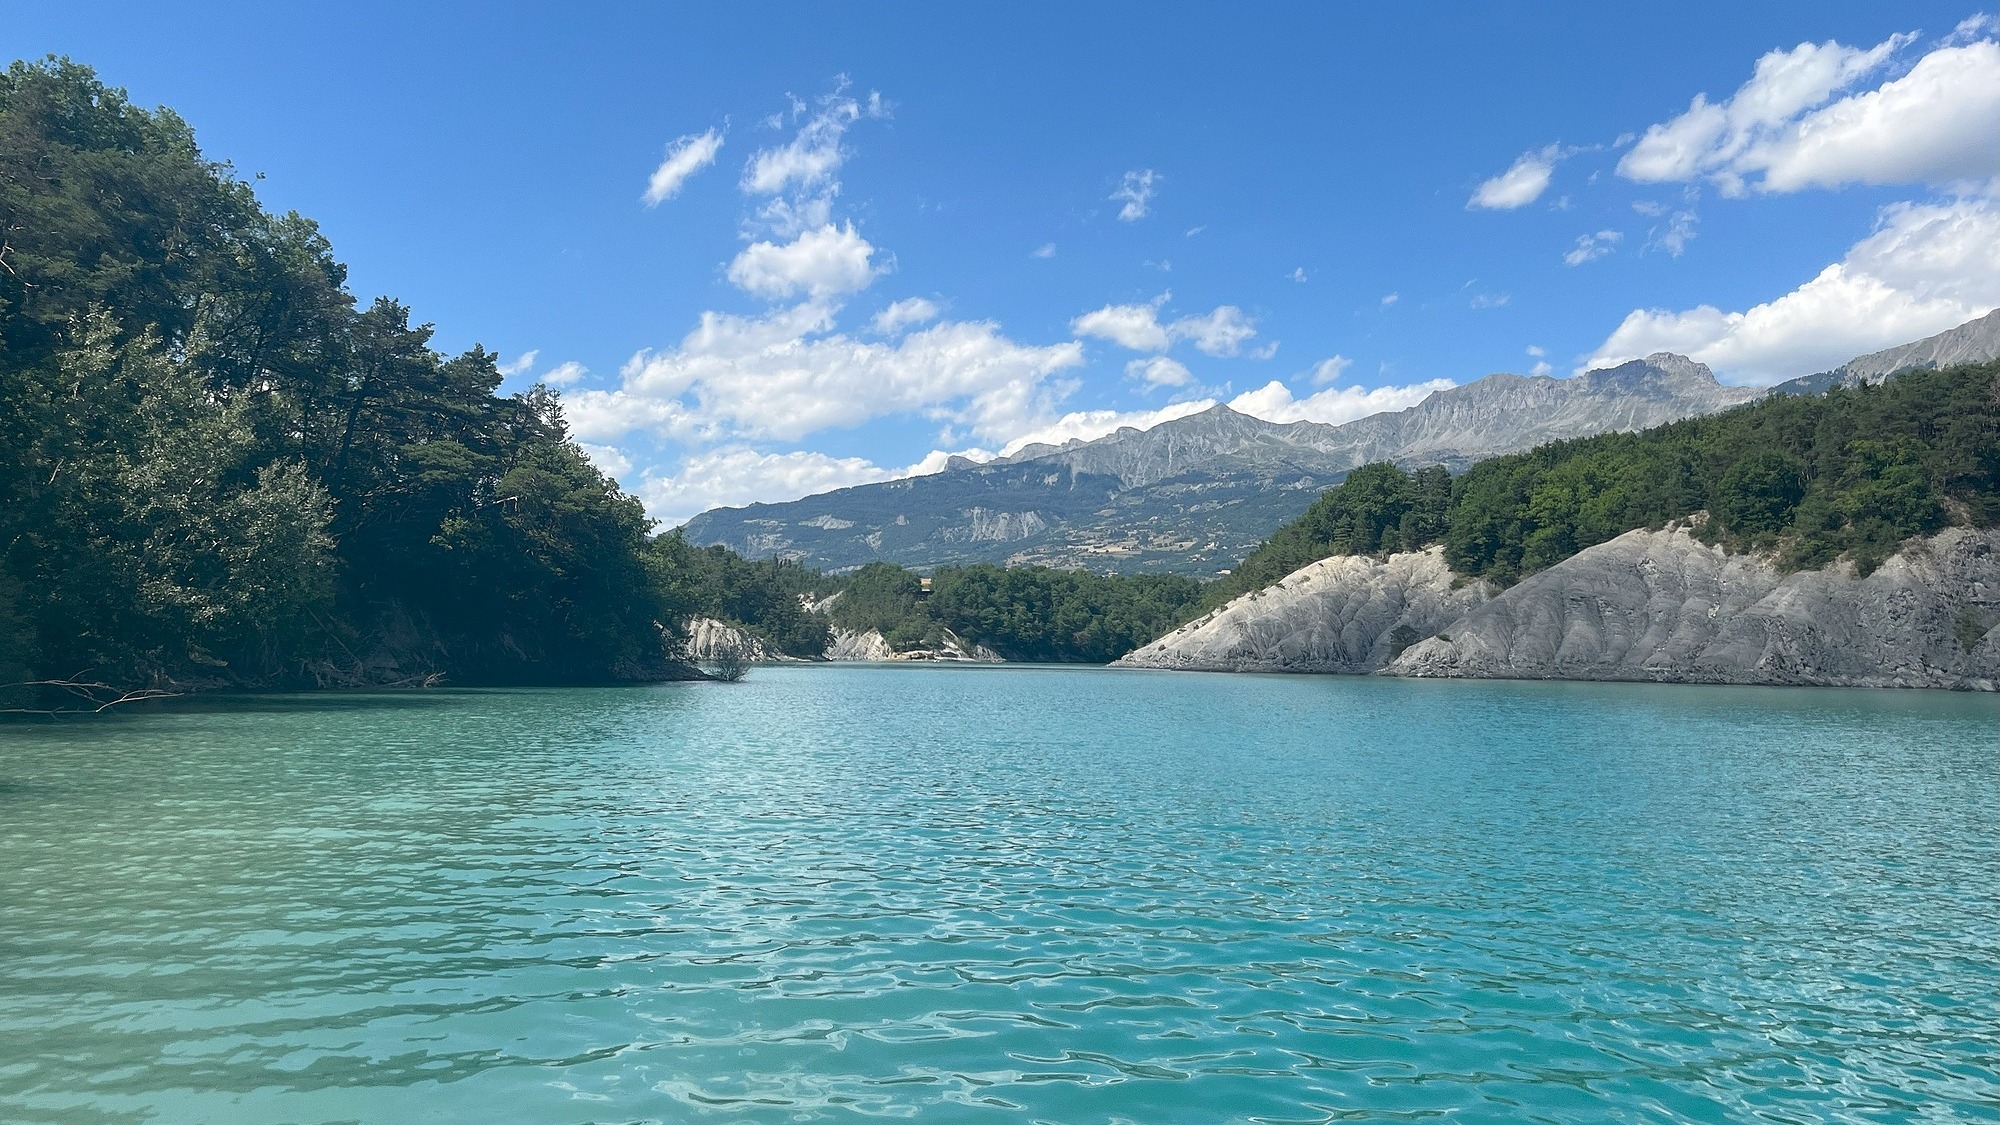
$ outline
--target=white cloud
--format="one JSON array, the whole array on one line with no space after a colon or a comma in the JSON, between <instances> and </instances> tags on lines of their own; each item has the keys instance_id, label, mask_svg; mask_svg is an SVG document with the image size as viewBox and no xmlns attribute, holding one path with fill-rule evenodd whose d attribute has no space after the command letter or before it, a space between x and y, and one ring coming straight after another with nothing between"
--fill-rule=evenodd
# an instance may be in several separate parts
<instances>
[{"instance_id":1,"label":"white cloud","mask_svg":"<svg viewBox=\"0 0 2000 1125\"><path fill-rule=\"evenodd\" d=\"M1466 204L1468 209L1502 210L1519 208L1533 202L1542 195L1551 182L1554 166L1567 155L1560 146L1551 145L1542 149L1524 153L1506 171L1481 183Z\"/></svg>"},{"instance_id":2,"label":"white cloud","mask_svg":"<svg viewBox=\"0 0 2000 1125\"><path fill-rule=\"evenodd\" d=\"M1383 296L1380 300L1380 306L1386 308L1395 305L1400 299L1400 293L1392 292Z\"/></svg>"},{"instance_id":3,"label":"white cloud","mask_svg":"<svg viewBox=\"0 0 2000 1125\"><path fill-rule=\"evenodd\" d=\"M1183 237L1192 238L1202 233L1206 230L1206 225L1202 225L1190 228L1185 233Z\"/></svg>"},{"instance_id":4,"label":"white cloud","mask_svg":"<svg viewBox=\"0 0 2000 1125\"><path fill-rule=\"evenodd\" d=\"M1163 178L1151 169L1125 172L1119 187L1108 197L1113 201L1123 203L1117 217L1121 221L1135 221L1148 215L1150 201L1155 193L1155 183Z\"/></svg>"},{"instance_id":5,"label":"white cloud","mask_svg":"<svg viewBox=\"0 0 2000 1125\"><path fill-rule=\"evenodd\" d=\"M1032 256L1041 259L1048 259L1056 256L1057 248L1055 243L1051 242L1042 245L1032 252Z\"/></svg>"},{"instance_id":6,"label":"white cloud","mask_svg":"<svg viewBox=\"0 0 2000 1125\"><path fill-rule=\"evenodd\" d=\"M636 430L679 439L774 438L792 440L823 429L851 426L884 415L911 414L966 427L985 439L1004 440L1048 418L1068 387L1050 382L1051 377L1082 362L1082 347L1073 341L1046 346L1022 345L1006 338L992 322L942 322L890 341L867 341L834 331L831 308L809 301L753 318L708 312L676 349L641 352L626 364L617 390L582 390L565 401L578 437L602 442Z\"/></svg>"},{"instance_id":7,"label":"white cloud","mask_svg":"<svg viewBox=\"0 0 2000 1125\"><path fill-rule=\"evenodd\" d=\"M532 349L522 353L511 362L497 365L496 369L504 379L518 379L524 383L543 383L553 387L566 387L579 381L588 373L588 369L574 361L565 361L549 371L536 375L532 372L539 358L539 349Z\"/></svg>"},{"instance_id":8,"label":"white cloud","mask_svg":"<svg viewBox=\"0 0 2000 1125\"><path fill-rule=\"evenodd\" d=\"M652 207L677 195L687 180L697 172L713 163L723 143L722 134L713 128L702 133L685 135L668 145L664 159L652 174L642 198L645 206Z\"/></svg>"},{"instance_id":9,"label":"white cloud","mask_svg":"<svg viewBox=\"0 0 2000 1125\"><path fill-rule=\"evenodd\" d=\"M1162 423L1202 412L1217 405L1215 399L1205 398L1171 404L1156 410L1139 411L1093 410L1068 413L1054 421L1025 433L1006 444L1001 452L1009 456L1030 444L1060 445L1071 440L1090 441L1128 427L1146 431Z\"/></svg>"},{"instance_id":10,"label":"white cloud","mask_svg":"<svg viewBox=\"0 0 2000 1125\"><path fill-rule=\"evenodd\" d=\"M1536 376L1542 376L1551 374L1553 369L1546 359L1546 351L1541 346L1529 345L1524 351L1536 361L1528 374Z\"/></svg>"},{"instance_id":11,"label":"white cloud","mask_svg":"<svg viewBox=\"0 0 2000 1125\"><path fill-rule=\"evenodd\" d=\"M1574 267L1608 255L1616 244L1622 240L1623 232L1608 229L1580 236L1574 247L1562 257L1566 265Z\"/></svg>"},{"instance_id":12,"label":"white cloud","mask_svg":"<svg viewBox=\"0 0 2000 1125\"><path fill-rule=\"evenodd\" d=\"M1645 249L1656 249L1663 250L1673 257L1680 257L1687 244L1695 239L1698 216L1693 210L1681 210L1672 213L1663 227L1655 227L1649 230Z\"/></svg>"},{"instance_id":13,"label":"white cloud","mask_svg":"<svg viewBox=\"0 0 2000 1125\"><path fill-rule=\"evenodd\" d=\"M620 478L632 472L635 467L634 462L622 451L612 446L578 442L578 446L600 471L614 478Z\"/></svg>"},{"instance_id":14,"label":"white cloud","mask_svg":"<svg viewBox=\"0 0 2000 1125\"><path fill-rule=\"evenodd\" d=\"M1748 189L1783 192L1845 184L1948 183L1985 178L2000 172L2000 149L1991 139L2000 133L2000 46L1988 39L1966 42L1954 37L1919 60L1905 75L1830 102L1837 94L1884 70L1915 37L1904 33L1863 51L1831 41L1769 52L1757 61L1752 78L1722 103L1697 94L1686 113L1651 127L1618 164L1618 174L1638 182L1688 181L1706 176L1731 195Z\"/></svg>"},{"instance_id":15,"label":"white cloud","mask_svg":"<svg viewBox=\"0 0 2000 1125\"><path fill-rule=\"evenodd\" d=\"M1182 363L1165 356L1155 356L1147 358L1130 360L1125 366L1126 377L1143 382L1149 389L1165 386L1185 386L1193 382L1193 375Z\"/></svg>"},{"instance_id":16,"label":"white cloud","mask_svg":"<svg viewBox=\"0 0 2000 1125\"><path fill-rule=\"evenodd\" d=\"M837 174L849 154L842 143L847 130L861 119L887 117L887 105L876 92L861 100L845 94L847 83L843 76L832 93L822 96L812 108L798 98L791 98L791 117L805 119L787 144L758 150L747 162L739 185L745 193L770 197L758 210L750 229L758 229L786 238L830 225L832 199L841 190ZM783 114L768 123L782 127Z\"/></svg>"},{"instance_id":17,"label":"white cloud","mask_svg":"<svg viewBox=\"0 0 2000 1125\"><path fill-rule=\"evenodd\" d=\"M860 457L837 458L813 450L766 454L745 446L726 446L685 457L677 471L669 475L647 473L634 489L652 516L671 528L685 523L695 515L717 507L734 507L754 503L782 503L835 489L942 471L950 454L936 450L917 463L903 468L886 468Z\"/></svg>"},{"instance_id":18,"label":"white cloud","mask_svg":"<svg viewBox=\"0 0 2000 1125\"><path fill-rule=\"evenodd\" d=\"M1472 297L1468 306L1473 309L1484 309L1504 307L1510 303L1511 299L1510 294L1491 294L1481 293Z\"/></svg>"},{"instance_id":19,"label":"white cloud","mask_svg":"<svg viewBox=\"0 0 2000 1125\"><path fill-rule=\"evenodd\" d=\"M1962 199L1942 204L1899 204L1883 209L1873 234L1853 246L1844 258L1788 294L1741 312L1725 312L1707 304L1679 312L1661 309L1633 310L1579 370L1600 367L1663 350L1689 355L1736 382L1765 384L1833 367L1857 355L1932 335L1991 310L2000 294L2000 204L1984 199Z\"/></svg>"},{"instance_id":20,"label":"white cloud","mask_svg":"<svg viewBox=\"0 0 2000 1125\"><path fill-rule=\"evenodd\" d=\"M1408 386L1388 386L1369 389L1350 387L1329 388L1303 398L1296 398L1288 387L1275 380L1262 387L1239 395L1227 404L1234 410L1273 422L1284 423L1303 421L1339 424L1380 412L1404 409L1415 405L1433 393L1457 385L1447 378Z\"/></svg>"},{"instance_id":21,"label":"white cloud","mask_svg":"<svg viewBox=\"0 0 2000 1125\"><path fill-rule=\"evenodd\" d=\"M578 382L588 373L588 369L578 362L566 361L550 371L540 376L538 381L557 388L569 386Z\"/></svg>"},{"instance_id":22,"label":"white cloud","mask_svg":"<svg viewBox=\"0 0 2000 1125\"><path fill-rule=\"evenodd\" d=\"M1108 340L1135 351L1164 352L1176 341L1188 341L1205 354L1220 356L1236 355L1244 343L1256 336L1255 321L1235 306L1223 305L1204 315L1182 317L1164 325L1157 315L1171 294L1163 294L1147 304L1108 305L1073 319L1070 328L1075 334Z\"/></svg>"},{"instance_id":23,"label":"white cloud","mask_svg":"<svg viewBox=\"0 0 2000 1125\"><path fill-rule=\"evenodd\" d=\"M874 248L849 225L838 228L830 225L803 232L791 242L781 245L759 240L744 249L728 267L728 278L744 290L758 296L775 299L792 297L802 292L820 298L857 291L870 285L875 274L870 261Z\"/></svg>"},{"instance_id":24,"label":"white cloud","mask_svg":"<svg viewBox=\"0 0 2000 1125\"><path fill-rule=\"evenodd\" d=\"M1760 187L1769 191L1793 191L1808 187L1835 187L1845 184L1946 183L1990 177L2000 168L2000 44L1986 41L1936 51L1920 60L1906 76L1820 109L1749 156L1766 171Z\"/></svg>"},{"instance_id":25,"label":"white cloud","mask_svg":"<svg viewBox=\"0 0 2000 1125\"><path fill-rule=\"evenodd\" d=\"M787 144L757 151L747 162L741 184L745 191L760 194L776 194L791 188L809 188L831 181L847 156L840 144L848 128L865 117L886 117L886 106L878 94L872 92L865 102L846 95L844 78L832 93L819 98L816 108ZM801 114L807 109L803 102L793 99L793 114Z\"/></svg>"},{"instance_id":26,"label":"white cloud","mask_svg":"<svg viewBox=\"0 0 2000 1125\"><path fill-rule=\"evenodd\" d=\"M871 329L878 334L891 335L907 327L935 319L939 313L938 305L924 298L914 297L897 301L878 312L871 322Z\"/></svg>"},{"instance_id":27,"label":"white cloud","mask_svg":"<svg viewBox=\"0 0 2000 1125\"><path fill-rule=\"evenodd\" d=\"M1237 354L1242 344L1256 336L1255 322L1235 306L1223 305L1204 316L1183 317L1168 326L1169 334L1176 339L1188 339L1200 351L1211 356L1229 356Z\"/></svg>"},{"instance_id":28,"label":"white cloud","mask_svg":"<svg viewBox=\"0 0 2000 1125\"><path fill-rule=\"evenodd\" d=\"M1308 276L1303 267L1297 267L1287 276L1293 281L1299 283L1303 283L1308 280Z\"/></svg>"},{"instance_id":29,"label":"white cloud","mask_svg":"<svg viewBox=\"0 0 2000 1125\"><path fill-rule=\"evenodd\" d=\"M1077 317L1071 322L1070 329L1075 334L1108 340L1135 351L1164 351L1172 344L1167 328L1160 323L1157 313L1170 295L1164 294L1147 304L1109 305Z\"/></svg>"},{"instance_id":30,"label":"white cloud","mask_svg":"<svg viewBox=\"0 0 2000 1125\"><path fill-rule=\"evenodd\" d=\"M1316 364L1311 373L1311 380L1314 385L1321 386L1338 380L1352 365L1352 359L1336 354Z\"/></svg>"}]
</instances>

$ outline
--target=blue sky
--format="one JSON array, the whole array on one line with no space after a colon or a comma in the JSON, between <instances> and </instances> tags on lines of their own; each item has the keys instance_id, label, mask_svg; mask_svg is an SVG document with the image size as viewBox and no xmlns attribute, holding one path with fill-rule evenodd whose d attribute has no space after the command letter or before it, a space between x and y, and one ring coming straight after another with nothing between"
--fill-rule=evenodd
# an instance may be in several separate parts
<instances>
[{"instance_id":1,"label":"blue sky","mask_svg":"<svg viewBox=\"0 0 2000 1125\"><path fill-rule=\"evenodd\" d=\"M348 265L355 293L404 299L450 351L481 343L503 355L517 387L540 377L561 384L581 441L661 518L675 523L710 505L776 499L937 466L944 452L994 453L1029 440L1087 436L1224 401L1271 419L1341 421L1498 370L1555 373L1666 348L1696 355L1730 382L1767 383L1952 326L2000 301L2000 58L1992 21L1967 4L1269 6L1051 5L970 13L934 5L809 6L187 5L0 4L0 44L12 58L64 53L193 122L207 153L256 174L266 204L317 218Z\"/></svg>"}]
</instances>

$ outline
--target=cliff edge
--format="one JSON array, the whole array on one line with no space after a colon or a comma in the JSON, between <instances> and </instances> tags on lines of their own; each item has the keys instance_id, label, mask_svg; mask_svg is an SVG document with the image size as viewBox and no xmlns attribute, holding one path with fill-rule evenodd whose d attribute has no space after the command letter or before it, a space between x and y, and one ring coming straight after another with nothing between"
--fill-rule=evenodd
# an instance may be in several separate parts
<instances>
[{"instance_id":1,"label":"cliff edge","mask_svg":"<svg viewBox=\"0 0 2000 1125\"><path fill-rule=\"evenodd\" d=\"M1116 661L1113 666L1199 671L1368 672L1382 668L1405 646L1438 632L1487 599L1488 589L1481 581L1454 586L1454 577L1437 546L1424 551L1394 554L1381 559L1364 556L1335 556L1307 565L1268 588L1245 595Z\"/></svg>"},{"instance_id":2,"label":"cliff edge","mask_svg":"<svg viewBox=\"0 0 2000 1125\"><path fill-rule=\"evenodd\" d=\"M1398 656L1384 671L1398 676L1522 678L1995 690L2000 680L2000 530L1953 529L1906 543L1904 549L1865 578L1844 562L1823 570L1782 574L1761 555L1729 555L1696 539L1685 525L1658 531L1636 530L1584 551L1521 582Z\"/></svg>"}]
</instances>

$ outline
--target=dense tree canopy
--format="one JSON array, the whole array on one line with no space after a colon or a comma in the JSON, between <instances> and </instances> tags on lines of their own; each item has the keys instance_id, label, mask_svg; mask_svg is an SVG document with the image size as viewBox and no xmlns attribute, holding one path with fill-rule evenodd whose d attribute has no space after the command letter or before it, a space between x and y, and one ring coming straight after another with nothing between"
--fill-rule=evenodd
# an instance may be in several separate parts
<instances>
[{"instance_id":1,"label":"dense tree canopy","mask_svg":"<svg viewBox=\"0 0 2000 1125\"><path fill-rule=\"evenodd\" d=\"M204 160L187 126L169 110L140 110L80 65L16 63L0 76L0 402L0 684L57 678L130 685L375 683L441 675L488 682L646 677L674 673L667 630L678 618L644 514L569 443L556 398L544 391L501 398L494 356L480 349L445 358L405 307L385 297L361 309L344 287L345 271L309 219L267 214L227 166Z\"/></svg>"},{"instance_id":2,"label":"dense tree canopy","mask_svg":"<svg viewBox=\"0 0 2000 1125\"><path fill-rule=\"evenodd\" d=\"M939 646L947 631L964 640L985 645L1009 660L1100 663L1112 661L1185 620L1198 606L1202 587L1195 579L1166 575L1123 576L1039 567L1002 568L987 564L938 568L926 596L919 576L892 563L873 563L849 575L832 609L832 621L845 630L878 630L896 651Z\"/></svg>"}]
</instances>

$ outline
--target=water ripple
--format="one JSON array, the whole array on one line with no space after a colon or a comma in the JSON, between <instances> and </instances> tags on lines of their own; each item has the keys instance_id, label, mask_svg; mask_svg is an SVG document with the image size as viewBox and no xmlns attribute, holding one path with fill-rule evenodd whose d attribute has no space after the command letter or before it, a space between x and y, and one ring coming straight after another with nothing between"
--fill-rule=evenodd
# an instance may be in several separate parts
<instances>
[{"instance_id":1,"label":"water ripple","mask_svg":"<svg viewBox=\"0 0 2000 1125\"><path fill-rule=\"evenodd\" d=\"M741 686L438 694L423 700L267 700L0 733L0 1114L8 1121L816 1120L868 1117L1047 1122L1950 1121L2000 1118L2000 918L2000 800L1992 699L1935 694L1166 676L1080 669L763 669Z\"/></svg>"}]
</instances>

